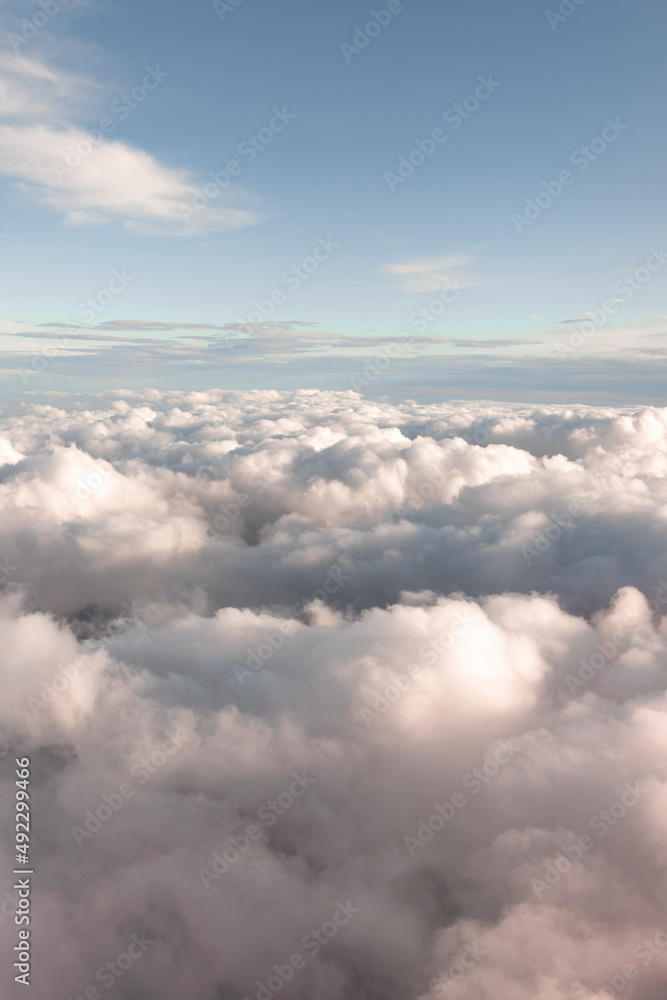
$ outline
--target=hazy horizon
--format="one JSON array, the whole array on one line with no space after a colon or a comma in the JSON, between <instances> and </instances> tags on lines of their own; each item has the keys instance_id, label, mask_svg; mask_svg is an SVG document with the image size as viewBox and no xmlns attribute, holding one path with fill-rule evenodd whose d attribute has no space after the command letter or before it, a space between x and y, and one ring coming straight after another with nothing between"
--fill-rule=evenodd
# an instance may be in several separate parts
<instances>
[{"instance_id":1,"label":"hazy horizon","mask_svg":"<svg viewBox=\"0 0 667 1000\"><path fill-rule=\"evenodd\" d=\"M652 0L468 1L382 0L378 3L244 0L4 0L0 5L0 817L0 997L12 1000L664 1000L667 981L666 834L667 774L667 236L664 230L665 7Z\"/></svg>"}]
</instances>

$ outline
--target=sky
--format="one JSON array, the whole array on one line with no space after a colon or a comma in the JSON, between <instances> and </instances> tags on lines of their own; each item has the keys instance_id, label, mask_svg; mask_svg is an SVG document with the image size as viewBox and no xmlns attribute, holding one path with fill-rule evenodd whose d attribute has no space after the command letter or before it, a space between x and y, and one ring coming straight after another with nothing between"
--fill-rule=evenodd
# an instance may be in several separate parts
<instances>
[{"instance_id":1,"label":"sky","mask_svg":"<svg viewBox=\"0 0 667 1000\"><path fill-rule=\"evenodd\" d=\"M0 320L0 396L19 399L26 390L132 388L348 388L378 394L661 403L667 345L663 203L664 6L644 0L562 0L560 6L517 0L450 5L431 0L322 4L300 0L203 3L45 0L43 5L9 0L0 4L0 248L3 263Z\"/></svg>"},{"instance_id":2,"label":"sky","mask_svg":"<svg viewBox=\"0 0 667 1000\"><path fill-rule=\"evenodd\" d=\"M30 760L31 866L30 983L34 1000L154 1000L616 1000L664 1000L666 975L667 459L667 234L664 223L665 6L654 0L355 0L199 0L0 0L0 676L0 831L18 831L15 761ZM0 970L9 1000L25 994L13 971L22 896L11 872L29 858L11 836L0 838Z\"/></svg>"}]
</instances>

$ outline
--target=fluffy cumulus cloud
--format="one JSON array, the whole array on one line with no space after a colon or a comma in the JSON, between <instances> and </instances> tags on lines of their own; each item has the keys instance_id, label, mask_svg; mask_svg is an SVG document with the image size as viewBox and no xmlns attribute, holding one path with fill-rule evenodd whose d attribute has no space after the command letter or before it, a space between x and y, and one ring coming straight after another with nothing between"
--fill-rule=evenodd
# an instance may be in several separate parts
<instances>
[{"instance_id":1,"label":"fluffy cumulus cloud","mask_svg":"<svg viewBox=\"0 0 667 1000\"><path fill-rule=\"evenodd\" d=\"M400 1000L610 1000L656 1000L664 995L667 952L666 875L667 571L667 410L458 403L389 405L348 393L214 392L32 396L0 422L0 639L4 671L0 719L3 830L0 896L0 956L11 970L17 944L13 799L16 756L31 759L33 996L38 1000L115 996L129 1000Z\"/></svg>"}]
</instances>

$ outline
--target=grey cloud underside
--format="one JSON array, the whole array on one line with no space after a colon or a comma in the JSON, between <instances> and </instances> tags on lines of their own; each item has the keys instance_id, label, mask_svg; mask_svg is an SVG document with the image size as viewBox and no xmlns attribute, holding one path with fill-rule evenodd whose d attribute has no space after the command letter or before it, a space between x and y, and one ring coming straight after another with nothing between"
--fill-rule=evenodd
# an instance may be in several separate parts
<instances>
[{"instance_id":1,"label":"grey cloud underside","mask_svg":"<svg viewBox=\"0 0 667 1000\"><path fill-rule=\"evenodd\" d=\"M644 964L635 951L667 925L665 909L667 586L667 410L472 402L390 404L347 392L213 391L30 395L0 422L0 643L4 684L0 723L3 823L10 830L14 755L28 752L33 760L34 860L35 1000L82 996L101 966L125 951L133 932L156 942L113 987L120 1000L255 1000L259 986L299 952L306 962L275 995L293 1000L436 1000L606 1000L607 979L632 962L639 972L624 990L628 1000L657 1000L664 995L664 952ZM91 836L72 832L127 780L135 790ZM313 954L303 940L349 901L358 912ZM295 772L315 781L269 824L257 812L291 787ZM254 821L260 835L215 878L212 853L228 850ZM603 835L590 822L639 782L637 798ZM135 769L177 732L184 742L140 783ZM458 791L467 801L427 841L429 817ZM6 916L0 924L0 960L10 968L16 928ZM552 867L586 833L593 846L563 873ZM476 792L466 776L484 765L491 773ZM520 749L498 764L498 747L512 737ZM14 867L5 837L1 872ZM461 955L480 955L457 977Z\"/></svg>"}]
</instances>

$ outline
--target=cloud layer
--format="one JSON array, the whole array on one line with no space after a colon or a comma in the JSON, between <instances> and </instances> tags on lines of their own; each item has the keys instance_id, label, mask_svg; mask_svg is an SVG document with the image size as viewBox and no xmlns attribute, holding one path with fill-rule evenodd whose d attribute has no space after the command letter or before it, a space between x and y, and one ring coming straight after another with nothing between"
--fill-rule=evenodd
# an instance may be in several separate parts
<instances>
[{"instance_id":1,"label":"cloud layer","mask_svg":"<svg viewBox=\"0 0 667 1000\"><path fill-rule=\"evenodd\" d=\"M628 1000L657 1000L664 990L667 937L664 909L666 585L664 483L667 454L667 410L462 403L390 406L349 393L209 392L37 397L0 423L0 624L4 681L0 720L4 872L12 872L14 756L32 758L35 1000L84 996L87 987L130 1000L453 998L457 1000L605 1000L621 991ZM10 874L0 904L0 956L9 969L16 940Z\"/></svg>"}]
</instances>

